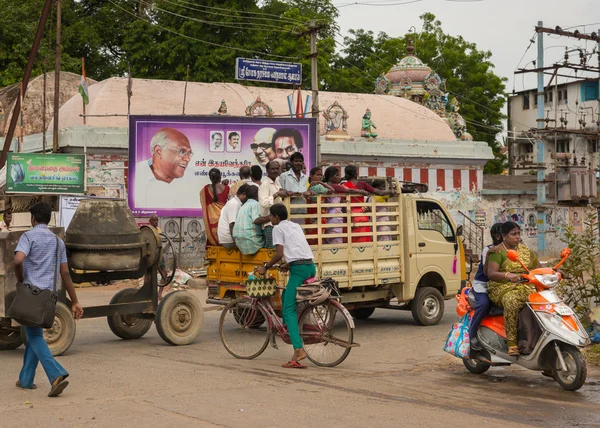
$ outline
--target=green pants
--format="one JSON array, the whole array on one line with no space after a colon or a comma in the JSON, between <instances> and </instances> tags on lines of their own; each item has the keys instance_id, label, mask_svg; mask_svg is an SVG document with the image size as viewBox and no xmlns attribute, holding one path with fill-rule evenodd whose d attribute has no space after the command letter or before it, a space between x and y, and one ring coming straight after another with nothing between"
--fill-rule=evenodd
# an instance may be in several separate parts
<instances>
[{"instance_id":1,"label":"green pants","mask_svg":"<svg viewBox=\"0 0 600 428\"><path fill-rule=\"evenodd\" d=\"M287 327L290 339L294 349L302 349L302 340L299 332L296 295L296 291L297 287L302 285L305 280L316 275L316 269L314 264L303 264L301 265L295 265L290 267L290 276L287 284L282 296L282 305L283 321Z\"/></svg>"}]
</instances>

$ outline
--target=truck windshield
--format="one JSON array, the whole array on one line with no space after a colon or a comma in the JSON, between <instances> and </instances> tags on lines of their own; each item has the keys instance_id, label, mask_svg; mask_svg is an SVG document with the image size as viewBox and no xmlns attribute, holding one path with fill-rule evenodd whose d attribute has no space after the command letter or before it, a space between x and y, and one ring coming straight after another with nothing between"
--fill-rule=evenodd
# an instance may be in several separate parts
<instances>
[{"instance_id":1,"label":"truck windshield","mask_svg":"<svg viewBox=\"0 0 600 428\"><path fill-rule=\"evenodd\" d=\"M455 235L451 223L445 213L437 203L429 201L417 201L417 216L418 226L420 230L433 230L439 232L448 242L455 242Z\"/></svg>"}]
</instances>

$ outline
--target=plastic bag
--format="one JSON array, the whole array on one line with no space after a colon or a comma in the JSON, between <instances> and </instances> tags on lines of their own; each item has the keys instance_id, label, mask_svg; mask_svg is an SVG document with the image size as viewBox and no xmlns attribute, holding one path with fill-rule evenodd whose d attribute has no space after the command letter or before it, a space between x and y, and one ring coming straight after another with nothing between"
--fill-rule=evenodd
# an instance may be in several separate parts
<instances>
[{"instance_id":1,"label":"plastic bag","mask_svg":"<svg viewBox=\"0 0 600 428\"><path fill-rule=\"evenodd\" d=\"M459 358L468 358L470 351L469 322L469 315L467 312L458 322L454 323L448 336L444 348L445 351Z\"/></svg>"}]
</instances>

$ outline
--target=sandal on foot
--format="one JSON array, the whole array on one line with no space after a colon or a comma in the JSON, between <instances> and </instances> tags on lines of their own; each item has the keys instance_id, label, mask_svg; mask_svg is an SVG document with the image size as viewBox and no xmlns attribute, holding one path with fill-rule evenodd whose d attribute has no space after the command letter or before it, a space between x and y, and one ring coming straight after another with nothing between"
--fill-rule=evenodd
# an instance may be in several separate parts
<instances>
[{"instance_id":1,"label":"sandal on foot","mask_svg":"<svg viewBox=\"0 0 600 428\"><path fill-rule=\"evenodd\" d=\"M291 360L283 364L282 367L287 368L294 368L303 369L307 368L307 366L299 363L299 362Z\"/></svg>"},{"instance_id":2,"label":"sandal on foot","mask_svg":"<svg viewBox=\"0 0 600 428\"><path fill-rule=\"evenodd\" d=\"M50 392L48 393L48 397L55 397L61 394L68 385L70 383L65 378L61 376L52 384Z\"/></svg>"},{"instance_id":3,"label":"sandal on foot","mask_svg":"<svg viewBox=\"0 0 600 428\"><path fill-rule=\"evenodd\" d=\"M20 382L21 381L16 381L16 387L23 389L37 389L37 385L33 384L32 385L31 387L23 387Z\"/></svg>"},{"instance_id":4,"label":"sandal on foot","mask_svg":"<svg viewBox=\"0 0 600 428\"><path fill-rule=\"evenodd\" d=\"M511 356L519 356L520 354L518 347L519 346L509 346L508 349L508 355Z\"/></svg>"}]
</instances>

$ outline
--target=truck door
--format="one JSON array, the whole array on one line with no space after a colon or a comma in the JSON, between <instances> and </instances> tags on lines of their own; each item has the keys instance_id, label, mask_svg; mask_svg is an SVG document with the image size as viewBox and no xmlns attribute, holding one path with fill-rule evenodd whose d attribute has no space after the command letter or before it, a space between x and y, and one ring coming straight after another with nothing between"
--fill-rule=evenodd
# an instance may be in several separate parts
<instances>
[{"instance_id":1,"label":"truck door","mask_svg":"<svg viewBox=\"0 0 600 428\"><path fill-rule=\"evenodd\" d=\"M416 218L417 224L416 244L417 248L417 267L421 275L431 272L437 272L442 276L446 284L447 294L460 290L460 251L458 245L458 240L452 223L442 208L437 202L428 200L416 200L416 206L417 214ZM455 256L457 265L456 274L454 272Z\"/></svg>"}]
</instances>

